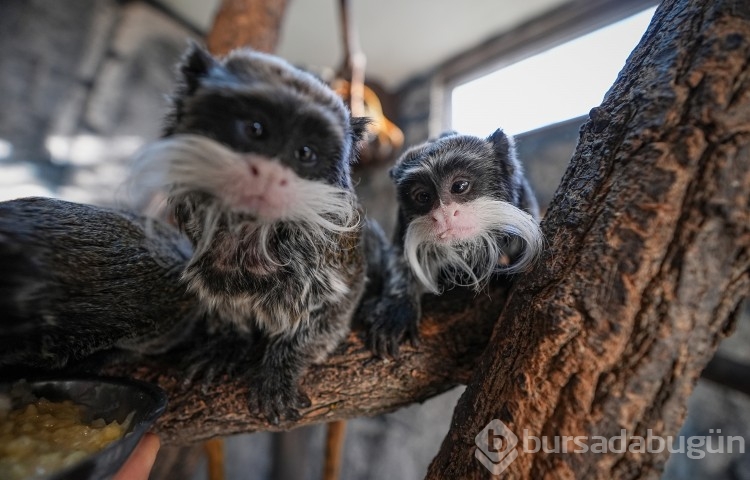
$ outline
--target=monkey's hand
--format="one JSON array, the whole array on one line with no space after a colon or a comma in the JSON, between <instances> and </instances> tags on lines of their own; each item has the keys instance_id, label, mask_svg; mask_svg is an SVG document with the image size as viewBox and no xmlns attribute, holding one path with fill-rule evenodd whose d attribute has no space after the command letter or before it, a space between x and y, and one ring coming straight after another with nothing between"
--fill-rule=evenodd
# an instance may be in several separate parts
<instances>
[{"instance_id":1,"label":"monkey's hand","mask_svg":"<svg viewBox=\"0 0 750 480\"><path fill-rule=\"evenodd\" d=\"M299 381L305 369L318 354L319 342L318 332L306 326L301 326L296 332L284 334L268 339L260 366L251 374L248 395L249 409L260 412L271 424L278 424L281 419L297 420L300 416L299 410L308 408L311 404L310 399L299 389Z\"/></svg>"},{"instance_id":2,"label":"monkey's hand","mask_svg":"<svg viewBox=\"0 0 750 480\"><path fill-rule=\"evenodd\" d=\"M399 354L399 348L401 343L408 340L412 346L417 346L418 340L419 300L407 295L400 295L366 299L360 306L357 313L357 322L365 327L365 342L368 348L376 355L380 357L390 356L396 358Z\"/></svg>"},{"instance_id":3,"label":"monkey's hand","mask_svg":"<svg viewBox=\"0 0 750 480\"><path fill-rule=\"evenodd\" d=\"M249 383L248 398L249 408L260 413L269 422L275 425L279 424L281 419L296 420L300 417L299 410L308 408L311 404L310 400L304 392L298 387L298 380L287 372L262 369L252 376Z\"/></svg>"},{"instance_id":4,"label":"monkey's hand","mask_svg":"<svg viewBox=\"0 0 750 480\"><path fill-rule=\"evenodd\" d=\"M181 355L180 368L185 374L182 386L185 390L195 384L199 384L203 393L207 393L209 387L218 379L224 376L229 378L246 377L246 372L259 363L260 357L259 351L261 347L257 339L250 335L241 333L229 328L218 331L194 336L194 341L176 352Z\"/></svg>"},{"instance_id":5,"label":"monkey's hand","mask_svg":"<svg viewBox=\"0 0 750 480\"><path fill-rule=\"evenodd\" d=\"M388 241L379 225L373 219L367 219L365 226L365 249L367 261L368 288L355 314L354 323L363 326L365 330L365 342L375 355L382 357L389 355L393 357L398 356L400 344L408 339L415 346L418 340L418 323L421 315L419 287L404 259L403 252Z\"/></svg>"},{"instance_id":6,"label":"monkey's hand","mask_svg":"<svg viewBox=\"0 0 750 480\"><path fill-rule=\"evenodd\" d=\"M281 418L293 420L299 417L298 410L310 407L310 400L297 388L298 380L294 370L281 364L285 353L266 339L256 335L243 334L231 328L225 328L218 331L196 336L196 341L183 349L181 367L186 376L181 387L188 388L197 384L205 395L212 385L222 377L239 380L248 386L248 402L250 410L258 412L271 423L278 424Z\"/></svg>"}]
</instances>

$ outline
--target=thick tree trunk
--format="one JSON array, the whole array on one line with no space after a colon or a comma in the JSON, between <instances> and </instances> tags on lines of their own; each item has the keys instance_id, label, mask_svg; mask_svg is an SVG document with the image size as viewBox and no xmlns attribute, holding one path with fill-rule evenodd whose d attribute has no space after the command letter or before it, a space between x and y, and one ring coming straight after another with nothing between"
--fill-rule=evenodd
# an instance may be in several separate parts
<instances>
[{"instance_id":1,"label":"thick tree trunk","mask_svg":"<svg viewBox=\"0 0 750 480\"><path fill-rule=\"evenodd\" d=\"M287 0L223 0L218 12L215 17L213 26L207 38L207 46L213 55L224 55L236 47L249 46L257 50L273 54L277 45L284 13L287 5Z\"/></svg>"},{"instance_id":2,"label":"thick tree trunk","mask_svg":"<svg viewBox=\"0 0 750 480\"><path fill-rule=\"evenodd\" d=\"M601 107L594 109L581 132L580 143L542 225L550 245L536 268L517 283L472 379L455 412L452 427L428 473L427 479L490 478L488 471L476 458L475 438L492 419L500 419L515 435L554 436L618 436L623 428L629 435L675 435L683 422L688 395L719 342L733 326L738 305L750 286L750 8L748 0L665 0ZM525 453L519 445L516 458L502 474L508 478L658 478L668 454L611 453L603 454Z\"/></svg>"}]
</instances>

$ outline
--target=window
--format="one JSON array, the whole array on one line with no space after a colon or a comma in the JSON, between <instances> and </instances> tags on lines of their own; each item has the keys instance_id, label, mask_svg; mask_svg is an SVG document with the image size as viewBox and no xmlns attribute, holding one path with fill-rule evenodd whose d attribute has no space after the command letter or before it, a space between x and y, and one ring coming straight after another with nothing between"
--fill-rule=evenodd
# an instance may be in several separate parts
<instances>
[{"instance_id":1,"label":"window","mask_svg":"<svg viewBox=\"0 0 750 480\"><path fill-rule=\"evenodd\" d=\"M515 135L587 114L590 109L600 104L604 95L614 82L625 61L644 33L655 11L654 7L509 65L474 80L456 84L450 91L449 103L450 127L462 133L484 136L500 127Z\"/></svg>"},{"instance_id":2,"label":"window","mask_svg":"<svg viewBox=\"0 0 750 480\"><path fill-rule=\"evenodd\" d=\"M580 4L551 13L503 36L445 66L438 91L442 93L442 111L435 116L430 134L434 136L438 130L452 129L462 133L485 137L500 127L516 138L517 151L542 209L551 201L576 146L579 129L590 109L600 104L631 52L643 35L655 11L654 3L647 0L618 1L601 0L587 4L591 9L582 13Z\"/></svg>"}]
</instances>

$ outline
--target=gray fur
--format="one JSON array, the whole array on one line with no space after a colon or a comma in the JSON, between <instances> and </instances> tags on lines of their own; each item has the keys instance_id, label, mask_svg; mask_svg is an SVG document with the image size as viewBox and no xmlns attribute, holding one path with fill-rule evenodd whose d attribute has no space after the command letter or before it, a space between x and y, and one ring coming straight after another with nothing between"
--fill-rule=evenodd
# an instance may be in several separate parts
<instances>
[{"instance_id":1,"label":"gray fur","mask_svg":"<svg viewBox=\"0 0 750 480\"><path fill-rule=\"evenodd\" d=\"M418 342L418 322L421 315L417 284L413 281L404 257L386 238L384 233L376 222L366 218L365 231L365 250L367 254L367 268L368 278L367 289L355 317L355 321L366 328L366 342L369 348L379 356L398 356L400 343L404 340L409 340L413 346Z\"/></svg>"},{"instance_id":2,"label":"gray fur","mask_svg":"<svg viewBox=\"0 0 750 480\"><path fill-rule=\"evenodd\" d=\"M4 276L14 278L0 285L0 366L20 366L40 368L60 368L97 352L117 348L143 353L160 353L180 342L199 316L198 300L178 280L191 252L190 244L173 228L131 213L43 198L28 198L0 203L0 259Z\"/></svg>"},{"instance_id":3,"label":"gray fur","mask_svg":"<svg viewBox=\"0 0 750 480\"><path fill-rule=\"evenodd\" d=\"M396 241L404 253L411 274L422 289L437 294L452 286L470 286L479 292L493 275L516 273L525 269L534 262L541 250L543 241L538 224L539 218L538 206L515 152L511 138L498 129L486 139L449 132L439 138L411 148L405 152L391 171L399 196L399 216ZM435 233L442 230L442 217L451 230L449 221L458 222L458 218L470 218L471 233L459 234L455 239ZM452 191L457 186L464 190Z\"/></svg>"},{"instance_id":4,"label":"gray fur","mask_svg":"<svg viewBox=\"0 0 750 480\"><path fill-rule=\"evenodd\" d=\"M349 169L366 122L351 118L341 99L319 80L277 58L248 50L237 50L222 60L214 59L195 46L182 62L183 82L175 95L166 130L171 147L166 152L144 153L145 172L150 164L167 162L160 182L178 224L197 250L182 275L190 290L198 294L209 313L212 340L198 346L191 359L205 357L207 370L237 370L237 349L223 348L229 335L246 337L248 347L263 345L264 351L258 368L244 372L251 382L250 401L271 421L294 416L310 403L298 387L299 378L310 363L323 360L349 331L350 321L364 291L366 279L384 276L367 257L392 254L385 243L365 241L372 235L373 223L364 221L353 191ZM247 194L243 186L255 181L246 172L254 164L274 173L274 180L283 176L289 198L304 194L303 199L271 219L236 200ZM407 335L399 325L371 323L367 336L380 338L389 349ZM309 146L318 154L314 167L301 163L298 151Z\"/></svg>"}]
</instances>

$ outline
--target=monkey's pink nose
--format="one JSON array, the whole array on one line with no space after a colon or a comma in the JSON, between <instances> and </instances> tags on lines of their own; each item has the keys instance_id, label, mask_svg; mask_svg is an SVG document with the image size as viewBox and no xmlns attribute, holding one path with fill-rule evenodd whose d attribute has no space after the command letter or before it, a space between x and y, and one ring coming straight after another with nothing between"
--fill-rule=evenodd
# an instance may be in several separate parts
<instances>
[{"instance_id":1,"label":"monkey's pink nose","mask_svg":"<svg viewBox=\"0 0 750 480\"><path fill-rule=\"evenodd\" d=\"M246 175L238 176L237 183L229 187L228 196L232 198L231 202L239 208L245 209L265 218L281 218L295 201L295 189L291 188L294 184L295 175L293 171L277 162L261 157L257 157L248 155L245 160Z\"/></svg>"},{"instance_id":2,"label":"monkey's pink nose","mask_svg":"<svg viewBox=\"0 0 750 480\"><path fill-rule=\"evenodd\" d=\"M248 160L248 167L251 177L251 183L257 186L262 187L261 190L270 193L273 189L286 187L290 184L289 177L289 172L282 166L274 162L252 158Z\"/></svg>"},{"instance_id":3,"label":"monkey's pink nose","mask_svg":"<svg viewBox=\"0 0 750 480\"><path fill-rule=\"evenodd\" d=\"M442 204L431 212L430 215L433 221L433 233L439 241L449 242L469 238L475 235L480 229L478 221L476 217L476 213L472 207L465 204L452 203L447 205Z\"/></svg>"},{"instance_id":4,"label":"monkey's pink nose","mask_svg":"<svg viewBox=\"0 0 750 480\"><path fill-rule=\"evenodd\" d=\"M455 203L447 205L442 204L431 212L431 216L437 227L441 230L450 229L455 221L454 218L459 216L459 205Z\"/></svg>"}]
</instances>

